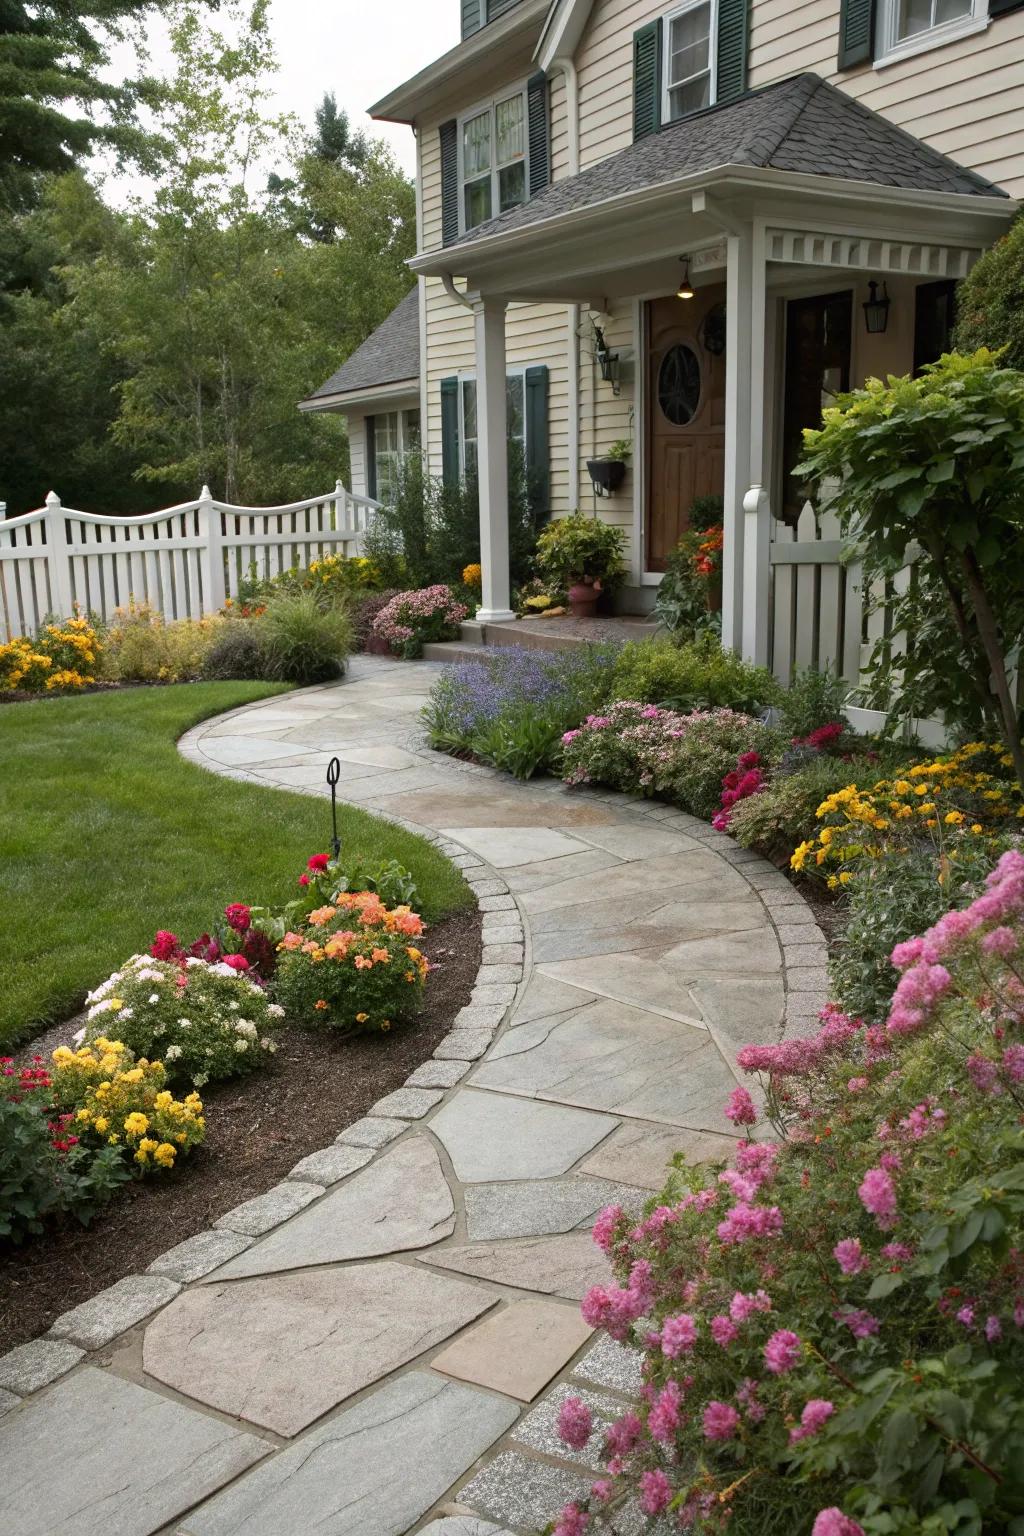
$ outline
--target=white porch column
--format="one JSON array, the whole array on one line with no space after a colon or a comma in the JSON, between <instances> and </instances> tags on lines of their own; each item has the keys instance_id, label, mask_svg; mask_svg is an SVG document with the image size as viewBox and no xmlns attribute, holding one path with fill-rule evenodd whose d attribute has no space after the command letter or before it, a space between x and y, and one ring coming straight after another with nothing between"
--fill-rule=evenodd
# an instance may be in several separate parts
<instances>
[{"instance_id":1,"label":"white porch column","mask_svg":"<svg viewBox=\"0 0 1024 1536\"><path fill-rule=\"evenodd\" d=\"M766 330L766 248L763 228L756 222L727 236L727 320L722 637L724 646L739 651L746 660L766 663L768 649L768 618L770 509L764 487L767 476L765 448Z\"/></svg>"},{"instance_id":2,"label":"white porch column","mask_svg":"<svg viewBox=\"0 0 1024 1536\"><path fill-rule=\"evenodd\" d=\"M475 616L479 622L501 622L516 617L510 606L508 470L505 318L506 300L487 296L474 303L475 327L478 480L482 577L482 603Z\"/></svg>"}]
</instances>

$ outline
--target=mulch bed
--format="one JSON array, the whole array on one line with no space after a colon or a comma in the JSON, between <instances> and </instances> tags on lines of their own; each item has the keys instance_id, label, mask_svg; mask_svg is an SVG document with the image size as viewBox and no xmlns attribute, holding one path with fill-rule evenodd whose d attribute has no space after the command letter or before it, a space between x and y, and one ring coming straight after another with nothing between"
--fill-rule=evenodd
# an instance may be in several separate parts
<instances>
[{"instance_id":1,"label":"mulch bed","mask_svg":"<svg viewBox=\"0 0 1024 1536\"><path fill-rule=\"evenodd\" d=\"M327 1030L286 1030L270 1067L254 1076L207 1089L202 1095L207 1109L207 1140L176 1172L125 1186L87 1229L71 1223L14 1249L0 1247L0 1352L45 1332L57 1316L125 1276L142 1271L159 1254L200 1231L241 1202L261 1194L284 1177L300 1158L329 1144L383 1095L401 1086L412 1070L430 1057L460 1009L468 1004L481 958L481 916L476 912L453 916L433 927L420 942L424 953L437 965L428 982L424 1008L414 1024L387 1034L342 1039ZM46 1054L69 1037L68 1025L29 1044L18 1055Z\"/></svg>"}]
</instances>

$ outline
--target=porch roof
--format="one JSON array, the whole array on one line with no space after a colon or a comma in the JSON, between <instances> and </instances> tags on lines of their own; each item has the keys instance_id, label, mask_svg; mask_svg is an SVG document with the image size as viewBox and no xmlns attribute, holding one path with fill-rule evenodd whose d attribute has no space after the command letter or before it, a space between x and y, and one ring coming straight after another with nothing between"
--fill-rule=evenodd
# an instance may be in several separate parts
<instances>
[{"instance_id":1,"label":"porch roof","mask_svg":"<svg viewBox=\"0 0 1024 1536\"><path fill-rule=\"evenodd\" d=\"M385 319L329 378L305 400L300 403L300 409L310 411L330 409L348 404L353 405L382 393L395 394L395 386L408 383L411 391L418 388L420 349L418 286L414 286Z\"/></svg>"},{"instance_id":2,"label":"porch roof","mask_svg":"<svg viewBox=\"0 0 1024 1536\"><path fill-rule=\"evenodd\" d=\"M650 209L682 190L717 185L737 191L746 184L745 202L754 184L798 196L802 190L829 194L838 201L873 199L890 203L897 198L904 209L923 203L961 209L967 215L1005 212L1007 223L1014 207L1005 191L921 141L816 75L808 72L764 87L727 103L687 117L631 145L577 175L558 180L538 196L477 227L455 244L416 257L412 264L417 272L471 274L495 256L582 224L594 217L643 202ZM680 249L688 232L678 227Z\"/></svg>"}]
</instances>

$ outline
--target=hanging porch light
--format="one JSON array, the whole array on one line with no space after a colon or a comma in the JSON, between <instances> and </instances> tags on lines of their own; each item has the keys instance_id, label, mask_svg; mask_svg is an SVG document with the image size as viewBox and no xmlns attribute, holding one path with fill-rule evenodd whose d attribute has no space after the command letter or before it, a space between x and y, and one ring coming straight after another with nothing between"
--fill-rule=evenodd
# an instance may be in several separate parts
<instances>
[{"instance_id":1,"label":"hanging porch light","mask_svg":"<svg viewBox=\"0 0 1024 1536\"><path fill-rule=\"evenodd\" d=\"M684 256L679 258L684 265L684 272L675 296L681 300L690 300L696 295L690 280L689 256Z\"/></svg>"}]
</instances>

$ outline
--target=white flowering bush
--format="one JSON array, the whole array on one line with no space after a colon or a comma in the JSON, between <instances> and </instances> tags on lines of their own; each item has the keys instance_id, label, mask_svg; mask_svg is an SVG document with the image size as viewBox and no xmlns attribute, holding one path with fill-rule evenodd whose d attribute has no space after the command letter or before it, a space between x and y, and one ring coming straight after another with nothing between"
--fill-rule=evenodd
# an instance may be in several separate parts
<instances>
[{"instance_id":1,"label":"white flowering bush","mask_svg":"<svg viewBox=\"0 0 1024 1536\"><path fill-rule=\"evenodd\" d=\"M196 1087L254 1070L266 1062L276 1049L275 1031L284 1009L268 1000L263 988L229 964L190 957L179 963L136 954L89 995L85 1040L114 1036L138 1057L163 1061L170 1079L189 1079Z\"/></svg>"}]
</instances>

